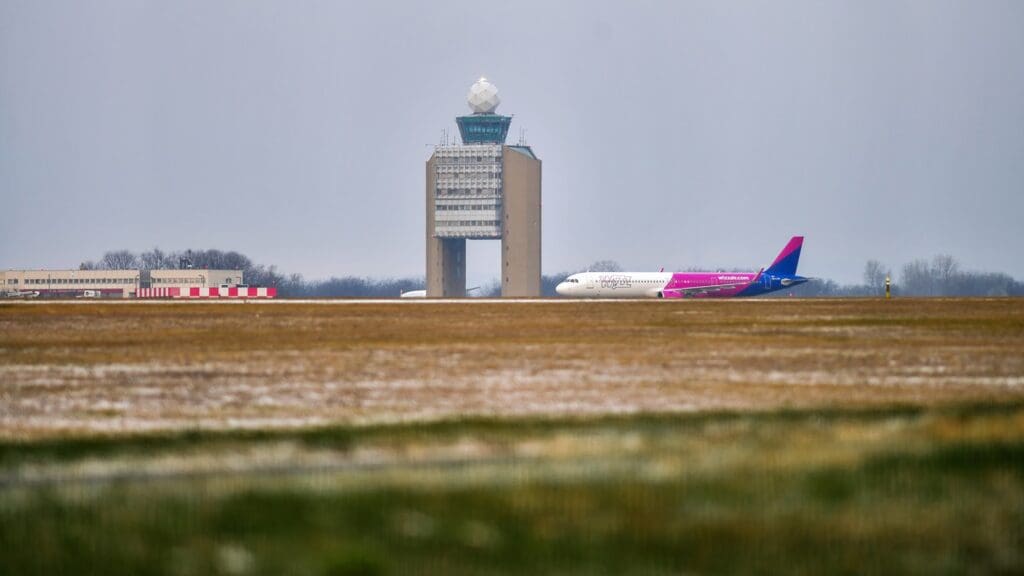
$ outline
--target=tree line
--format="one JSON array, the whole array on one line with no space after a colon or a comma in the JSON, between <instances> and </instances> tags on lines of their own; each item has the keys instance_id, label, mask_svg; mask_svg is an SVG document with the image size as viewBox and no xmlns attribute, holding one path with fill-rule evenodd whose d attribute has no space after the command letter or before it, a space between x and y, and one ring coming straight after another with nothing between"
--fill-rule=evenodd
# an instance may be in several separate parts
<instances>
[{"instance_id":1,"label":"tree line","mask_svg":"<svg viewBox=\"0 0 1024 576\"><path fill-rule=\"evenodd\" d=\"M109 251L98 260L81 262L80 269L175 269L183 267L242 270L246 282L252 286L271 286L277 288L279 296L303 298L356 297L381 298L396 297L409 290L421 289L426 285L423 277L386 278L378 279L348 275L317 280L306 280L299 274L285 274L272 265L257 264L240 252L212 249L165 252L155 248L141 253L124 250ZM916 259L902 266L897 274L878 260L869 260L864 266L862 284L841 284L829 279L818 279L793 288L785 293L805 297L884 296L886 277L891 278L893 295L912 296L1024 296L1024 283L1004 273L964 271L951 255L937 255L930 260ZM604 272L622 272L622 267L613 260L601 260L579 270L543 275L541 280L542 296L556 297L555 287L572 273L585 271ZM500 282L496 280L475 290L472 295L484 297L500 297Z\"/></svg>"},{"instance_id":2,"label":"tree line","mask_svg":"<svg viewBox=\"0 0 1024 576\"><path fill-rule=\"evenodd\" d=\"M949 255L941 254L934 256L931 260L917 259L903 265L897 274L878 260L869 260L864 267L862 284L842 285L828 279L822 279L800 285L792 290L793 295L806 297L821 296L884 296L886 278L890 278L892 294L896 296L965 296L988 297L1024 296L1024 283L1004 273L963 271L957 260Z\"/></svg>"}]
</instances>

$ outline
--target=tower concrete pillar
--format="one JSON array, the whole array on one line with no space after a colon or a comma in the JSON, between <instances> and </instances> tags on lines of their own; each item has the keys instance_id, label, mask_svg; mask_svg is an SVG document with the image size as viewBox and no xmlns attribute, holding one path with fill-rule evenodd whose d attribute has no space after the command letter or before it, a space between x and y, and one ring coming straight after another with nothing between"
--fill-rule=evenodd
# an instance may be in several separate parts
<instances>
[{"instance_id":1,"label":"tower concrete pillar","mask_svg":"<svg viewBox=\"0 0 1024 576\"><path fill-rule=\"evenodd\" d=\"M503 150L503 175L504 217L501 254L502 258L502 297L539 297L541 293L541 161L534 156L529 148L505 146Z\"/></svg>"},{"instance_id":2,"label":"tower concrete pillar","mask_svg":"<svg viewBox=\"0 0 1024 576\"><path fill-rule=\"evenodd\" d=\"M466 296L466 239L457 239L430 238L428 242L427 285L427 297L455 298Z\"/></svg>"}]
</instances>

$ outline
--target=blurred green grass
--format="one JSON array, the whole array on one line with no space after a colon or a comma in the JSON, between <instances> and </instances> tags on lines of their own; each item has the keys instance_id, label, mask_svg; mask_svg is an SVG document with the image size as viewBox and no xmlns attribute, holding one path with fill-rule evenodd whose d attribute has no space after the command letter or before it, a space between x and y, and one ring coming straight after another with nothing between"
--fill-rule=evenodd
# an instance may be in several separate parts
<instances>
[{"instance_id":1,"label":"blurred green grass","mask_svg":"<svg viewBox=\"0 0 1024 576\"><path fill-rule=\"evenodd\" d=\"M274 432L197 432L168 435L14 442L0 446L5 483L0 486L0 574L710 574L1021 573L1024 565L1024 404L709 414L612 416L594 418L478 419L370 427L344 427ZM285 443L293 447L274 470L225 468L200 474L75 476L76 466L121 460L141 466L162 457L254 453ZM378 454L370 466L287 468L303 454L325 451L344 461L359 453ZM45 482L26 482L26 470L62 470ZM452 459L468 443L476 449Z\"/></svg>"}]
</instances>

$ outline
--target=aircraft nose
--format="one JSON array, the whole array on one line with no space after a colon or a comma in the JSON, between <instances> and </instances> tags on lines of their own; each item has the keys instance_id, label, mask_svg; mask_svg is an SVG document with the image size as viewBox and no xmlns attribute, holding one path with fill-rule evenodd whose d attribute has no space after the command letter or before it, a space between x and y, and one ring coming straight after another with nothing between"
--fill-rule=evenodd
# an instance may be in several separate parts
<instances>
[{"instance_id":1,"label":"aircraft nose","mask_svg":"<svg viewBox=\"0 0 1024 576\"><path fill-rule=\"evenodd\" d=\"M563 296L568 295L568 287L566 282L561 282L556 286L555 290L558 294Z\"/></svg>"}]
</instances>

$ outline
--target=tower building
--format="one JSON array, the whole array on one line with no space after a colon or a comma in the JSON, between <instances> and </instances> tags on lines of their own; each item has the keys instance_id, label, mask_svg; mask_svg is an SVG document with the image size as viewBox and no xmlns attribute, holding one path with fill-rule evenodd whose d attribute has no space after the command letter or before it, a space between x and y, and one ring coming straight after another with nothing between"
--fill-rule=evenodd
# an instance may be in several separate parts
<instances>
[{"instance_id":1,"label":"tower building","mask_svg":"<svg viewBox=\"0 0 1024 576\"><path fill-rule=\"evenodd\" d=\"M541 162L529 146L504 144L512 118L494 113L500 101L496 87L484 78L480 78L470 89L467 100L473 114L456 118L462 143L437 145L426 165L426 273L428 297L462 297L466 295L466 240L501 239L501 293L503 297L538 297L541 292Z\"/></svg>"}]
</instances>

